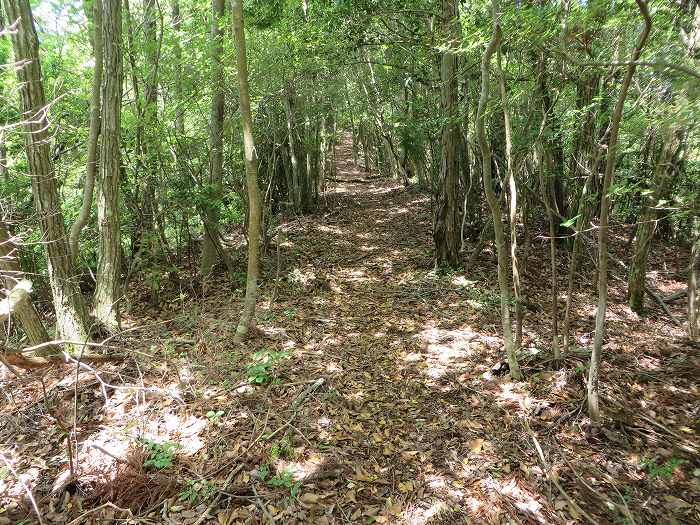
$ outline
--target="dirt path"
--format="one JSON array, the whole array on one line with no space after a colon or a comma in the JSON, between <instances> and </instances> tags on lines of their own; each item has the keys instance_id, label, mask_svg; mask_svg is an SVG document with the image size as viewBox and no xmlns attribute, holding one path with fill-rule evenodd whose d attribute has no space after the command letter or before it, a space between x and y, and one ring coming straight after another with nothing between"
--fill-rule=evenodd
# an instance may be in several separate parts
<instances>
[{"instance_id":1,"label":"dirt path","mask_svg":"<svg viewBox=\"0 0 700 525\"><path fill-rule=\"evenodd\" d=\"M124 326L142 327L112 342L133 358L123 364L102 366L99 377L87 369L77 376L62 369L51 370L41 382L29 374L16 379L7 372L0 376L1 387L11 401L0 411L0 444L4 454L31 488L48 523L71 521L85 510L110 502L158 523L193 524L207 511L209 488L221 486L233 470L216 517L204 522L223 524L359 524L582 523L582 508L600 523L628 522L620 493L639 523L690 523L698 517L698 408L697 353L664 317L639 320L624 305L624 289L612 285L608 335L603 357L603 396L606 425L600 432L590 432L583 410L588 339L593 328L594 300L585 281L577 295L575 316L578 342L561 369L552 370L547 349L549 320L545 309L527 310L523 367L527 380L513 383L506 372L499 330L499 300L492 257L485 253L474 271L438 274L433 270L430 204L427 195L367 175L354 165L348 142L338 150L338 178L323 196L321 212L285 222L277 284L275 249L267 256L254 336L241 347L231 343L239 311L242 286L211 282L201 298L176 289L158 312L136 301ZM526 282L531 305L548 305L547 246L534 245ZM68 481L69 465L57 421L77 408L79 471L70 494L59 488ZM23 485L8 477L0 480L0 503L14 519L34 515ZM534 445L534 435L567 493L579 503L573 505L548 482ZM157 451L162 470L143 464ZM322 377L323 385L299 401L308 387ZM668 286L683 285L666 278Z\"/></svg>"},{"instance_id":2,"label":"dirt path","mask_svg":"<svg viewBox=\"0 0 700 525\"><path fill-rule=\"evenodd\" d=\"M531 382L515 383L491 370L503 360L501 341L498 334L498 298L492 263L466 277L461 272L437 276L433 270L429 201L425 194L408 191L396 183L369 181L336 183L326 195L328 212L296 223L288 231L288 287L281 299L292 322L287 333L307 381L323 376L328 381L325 393L309 405L302 432L318 452L310 455L335 474L318 487L304 487L324 496L322 506L311 509L322 514L334 509L326 519L356 523L386 522L409 523L504 523L516 515L519 522L560 523L556 509L581 517L557 492L550 497L531 435L538 435L548 462L567 461L579 472L590 471L589 459L599 454L604 469L609 453L622 443L631 448L634 440L624 433L589 442L581 416L586 355L571 355L568 370L550 371L535 354L523 364ZM542 312L529 313L526 341L533 346L547 340L548 321ZM339 149L339 179L355 181L364 174L353 164L348 143ZM613 460L615 472L627 471L631 480L638 479L631 462ZM616 321L627 329L619 337L631 337L625 319L612 319L614 342ZM669 334L645 335L646 344ZM543 277L542 304L546 304L546 281ZM572 447L561 455L560 443L566 442ZM692 403L692 391L686 390L685 402ZM307 522L324 522L318 513ZM608 396L615 397L616 389L606 389ZM541 270L535 263L534 278Z\"/></svg>"},{"instance_id":3,"label":"dirt path","mask_svg":"<svg viewBox=\"0 0 700 525\"><path fill-rule=\"evenodd\" d=\"M479 291L460 275L437 276L432 270L429 204L426 195L409 192L391 181L335 184L327 194L329 213L301 222L288 232L291 267L286 275L298 277L297 290L292 286L281 299L296 324L296 333L287 332L304 357L296 364L303 367L309 380L317 375L327 378L326 402L313 404L303 431L318 450L326 450L322 460L343 472L327 489L332 489L324 503L341 507L352 523L368 523L376 514L381 522L432 523L460 523L498 516L517 502L527 502L534 517L547 521L547 513L526 480L516 487L498 479L519 468L517 448L499 441L509 437L510 407L518 407L527 397L519 387L490 376L490 368L501 361L499 341L496 336L495 292ZM339 178L355 180L363 174L353 165L347 145L340 150ZM518 494L507 505L503 500L512 491ZM530 456L528 441L521 437L522 446Z\"/></svg>"}]
</instances>

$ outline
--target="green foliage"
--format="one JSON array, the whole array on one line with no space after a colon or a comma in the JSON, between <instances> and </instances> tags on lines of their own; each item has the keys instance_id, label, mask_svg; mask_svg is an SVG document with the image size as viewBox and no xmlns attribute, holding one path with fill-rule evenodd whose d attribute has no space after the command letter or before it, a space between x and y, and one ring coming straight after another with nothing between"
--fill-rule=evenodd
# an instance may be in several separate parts
<instances>
[{"instance_id":1,"label":"green foliage","mask_svg":"<svg viewBox=\"0 0 700 525\"><path fill-rule=\"evenodd\" d=\"M644 458L641 462L641 466L647 470L650 481L653 481L658 478L668 479L672 477L675 470L682 465L687 463L687 461L676 457L673 457L658 465L656 458Z\"/></svg>"},{"instance_id":2,"label":"green foliage","mask_svg":"<svg viewBox=\"0 0 700 525\"><path fill-rule=\"evenodd\" d=\"M254 362L246 366L246 370L248 377L248 381L258 384L266 383L274 379L274 369L280 360L284 359L288 359L291 355L289 351L282 351L278 352L268 349L263 349L252 354L252 358Z\"/></svg>"},{"instance_id":3,"label":"green foliage","mask_svg":"<svg viewBox=\"0 0 700 525\"><path fill-rule=\"evenodd\" d=\"M469 305L478 310L495 311L500 308L501 302L500 293L497 291L485 288L476 286L467 288L467 293L469 298L467 302ZM511 296L511 306L514 306L514 298Z\"/></svg>"},{"instance_id":4,"label":"green foliage","mask_svg":"<svg viewBox=\"0 0 700 525\"><path fill-rule=\"evenodd\" d=\"M152 467L156 469L164 469L172 466L175 453L182 445L168 441L160 443L147 439L140 439L139 441L144 445L148 454L144 462L144 467Z\"/></svg>"},{"instance_id":5,"label":"green foliage","mask_svg":"<svg viewBox=\"0 0 700 525\"><path fill-rule=\"evenodd\" d=\"M224 410L220 410L214 411L211 410L206 413L206 416L211 424L218 426L222 426L224 424L221 420L224 414Z\"/></svg>"},{"instance_id":6,"label":"green foliage","mask_svg":"<svg viewBox=\"0 0 700 525\"><path fill-rule=\"evenodd\" d=\"M216 492L216 486L215 484L204 479L191 479L186 482L185 488L178 494L178 500L192 504L197 504L210 498Z\"/></svg>"},{"instance_id":7,"label":"green foliage","mask_svg":"<svg viewBox=\"0 0 700 525\"><path fill-rule=\"evenodd\" d=\"M281 458L286 459L291 458L293 451L291 443L288 436L285 436L283 439L273 444L270 450L270 459L273 461Z\"/></svg>"},{"instance_id":8,"label":"green foliage","mask_svg":"<svg viewBox=\"0 0 700 525\"><path fill-rule=\"evenodd\" d=\"M288 468L270 477L271 468L267 463L258 468L258 476L260 480L265 482L268 486L276 488L284 488L289 489L290 497L296 498L301 487L301 482L297 481L295 483L293 473Z\"/></svg>"}]
</instances>

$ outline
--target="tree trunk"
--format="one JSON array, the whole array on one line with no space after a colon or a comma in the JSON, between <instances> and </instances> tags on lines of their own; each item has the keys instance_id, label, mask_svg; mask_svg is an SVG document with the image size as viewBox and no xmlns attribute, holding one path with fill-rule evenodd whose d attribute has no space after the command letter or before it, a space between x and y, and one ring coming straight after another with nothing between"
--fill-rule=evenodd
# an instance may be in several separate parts
<instances>
[{"instance_id":1,"label":"tree trunk","mask_svg":"<svg viewBox=\"0 0 700 525\"><path fill-rule=\"evenodd\" d=\"M223 131L225 102L224 87L224 76L222 60L223 52L223 36L219 25L225 13L225 0L212 0L211 27L211 63L213 94L211 104L209 127L209 178L206 190L207 197L204 221L207 222L202 246L201 263L201 272L204 277L210 274L217 263L218 250L216 245L219 241L220 236L219 223L219 206L223 191Z\"/></svg>"},{"instance_id":2,"label":"tree trunk","mask_svg":"<svg viewBox=\"0 0 700 525\"><path fill-rule=\"evenodd\" d=\"M289 83L286 88L283 95L283 101L287 123L289 150L289 154L292 172L292 186L288 188L293 206L296 213L303 213L303 189L306 176L305 164L300 162L300 158L304 156L303 149L299 135L297 124L295 109L296 105L296 95L294 89L293 84Z\"/></svg>"},{"instance_id":3,"label":"tree trunk","mask_svg":"<svg viewBox=\"0 0 700 525\"><path fill-rule=\"evenodd\" d=\"M609 235L608 228L610 205L610 198L609 191L613 181L616 160L619 129L625 102L636 67L635 63L638 59L645 44L651 28L651 20L645 0L636 0L637 4L644 19L644 27L638 38L623 80L615 107L610 120L610 135L601 195L599 234L598 239L598 303L595 328L594 345L591 357L587 384L588 408L589 416L593 422L598 422L600 418L599 399L599 384L600 364L603 341L605 333L605 316L607 304L608 264L608 241Z\"/></svg>"},{"instance_id":4,"label":"tree trunk","mask_svg":"<svg viewBox=\"0 0 700 525\"><path fill-rule=\"evenodd\" d=\"M700 302L697 296L697 274L700 263L700 218L696 215L693 219L693 235L688 272L688 333L691 340L696 340L700 339Z\"/></svg>"},{"instance_id":5,"label":"tree trunk","mask_svg":"<svg viewBox=\"0 0 700 525\"><path fill-rule=\"evenodd\" d=\"M523 308L521 295L520 274L520 268L518 262L517 223L517 189L514 171L512 153L512 129L505 80L501 65L501 54L499 49L497 54L496 71L501 99L505 133L505 148L507 171L509 206L510 249L516 322L515 323L515 339L514 344L516 353L520 348L522 343L523 323Z\"/></svg>"},{"instance_id":6,"label":"tree trunk","mask_svg":"<svg viewBox=\"0 0 700 525\"><path fill-rule=\"evenodd\" d=\"M102 30L104 50L104 81L102 87L101 149L100 151L97 204L99 239L97 258L97 282L94 298L93 310L96 318L110 331L115 331L120 326L119 311L121 267L121 247L119 197L121 166L121 108L123 73L122 58L122 16L120 0L103 0L103 17Z\"/></svg>"},{"instance_id":7,"label":"tree trunk","mask_svg":"<svg viewBox=\"0 0 700 525\"><path fill-rule=\"evenodd\" d=\"M551 177L556 177L556 173L549 171L553 164L549 156L551 152L546 148L542 153L543 160L539 166L540 186L545 203L548 218L550 243L551 295L552 336L552 350L555 362L558 362L561 356L558 333L559 308L558 307L558 280L556 260L556 247L557 225L560 222L555 219L556 199L555 185L548 182ZM542 118L547 119L546 113Z\"/></svg>"},{"instance_id":8,"label":"tree trunk","mask_svg":"<svg viewBox=\"0 0 700 525\"><path fill-rule=\"evenodd\" d=\"M29 298L29 293L32 284L25 280L19 261L19 247L13 242L6 224L0 221L0 284L5 287L7 294L14 290L19 282L23 280L29 284L21 287L28 298L15 307L13 314L26 336L28 341L32 346L49 341L49 337L43 325L40 317Z\"/></svg>"},{"instance_id":9,"label":"tree trunk","mask_svg":"<svg viewBox=\"0 0 700 525\"><path fill-rule=\"evenodd\" d=\"M175 129L178 134L178 140L183 140L185 131L184 124L183 91L183 75L182 52L180 42L180 33L181 22L180 5L179 0L171 0L171 9L172 29L174 34L173 51L175 59L175 85L174 85L176 109L175 110Z\"/></svg>"},{"instance_id":10,"label":"tree trunk","mask_svg":"<svg viewBox=\"0 0 700 525\"><path fill-rule=\"evenodd\" d=\"M86 173L83 191L83 198L79 215L70 230L69 244L73 260L77 263L79 256L79 237L82 230L89 220L92 205L97 166L97 158L100 129L101 93L103 62L102 25L102 0L88 0L85 9L90 27L90 37L95 62L91 95ZM92 14L88 7L92 1Z\"/></svg>"},{"instance_id":11,"label":"tree trunk","mask_svg":"<svg viewBox=\"0 0 700 525\"><path fill-rule=\"evenodd\" d=\"M238 72L240 107L243 132L245 155L246 178L249 206L248 245L248 256L246 294L240 320L236 331L235 340L241 342L247 335L254 319L257 291L257 284L259 269L259 249L261 212L260 191L258 186L257 159L253 134L253 122L251 113L246 52L246 46L243 17L242 0L232 0L232 6L234 42L237 52L237 68Z\"/></svg>"},{"instance_id":12,"label":"tree trunk","mask_svg":"<svg viewBox=\"0 0 700 525\"><path fill-rule=\"evenodd\" d=\"M485 192L493 220L495 240L498 260L498 277L501 300L501 317L505 347L511 375L515 379L522 379L522 374L517 359L516 350L514 344L510 316L510 289L508 281L508 255L506 249L501 207L493 189L492 168L492 155L485 131L485 114L489 96L489 68L491 57L499 46L501 38L501 28L498 16L496 0L493 0L493 32L490 41L481 61L481 78L482 82L476 124L478 140L482 156L482 173Z\"/></svg>"},{"instance_id":13,"label":"tree trunk","mask_svg":"<svg viewBox=\"0 0 700 525\"><path fill-rule=\"evenodd\" d=\"M459 262L459 252L461 247L459 210L460 204L458 197L459 167L458 146L460 142L460 133L457 121L459 113L458 109L457 58L455 48L459 46L460 32L457 1L453 0L442 0L442 21L445 32L448 36L447 48L442 54L440 71L441 101L444 123L441 136L442 148L441 179L436 201L433 235L436 252L436 266L446 264L455 268Z\"/></svg>"},{"instance_id":14,"label":"tree trunk","mask_svg":"<svg viewBox=\"0 0 700 525\"><path fill-rule=\"evenodd\" d=\"M628 295L629 306L635 313L642 314L644 309L645 283L648 257L657 227L658 210L659 202L665 198L670 188L674 170L683 141L683 131L677 128L668 130L664 137L656 160L650 186L652 193L647 196L644 208L637 222L637 228L629 274Z\"/></svg>"},{"instance_id":15,"label":"tree trunk","mask_svg":"<svg viewBox=\"0 0 700 525\"><path fill-rule=\"evenodd\" d=\"M23 64L16 69L21 97L25 131L25 143L32 183L32 191L47 253L48 272L57 322L57 330L61 338L76 341L85 340L89 337L87 308L76 279L66 232L54 168L50 156L48 122L45 112L46 106L37 36L34 25L29 0L2 0L9 20L18 21L16 31L11 34L16 62Z\"/></svg>"}]
</instances>

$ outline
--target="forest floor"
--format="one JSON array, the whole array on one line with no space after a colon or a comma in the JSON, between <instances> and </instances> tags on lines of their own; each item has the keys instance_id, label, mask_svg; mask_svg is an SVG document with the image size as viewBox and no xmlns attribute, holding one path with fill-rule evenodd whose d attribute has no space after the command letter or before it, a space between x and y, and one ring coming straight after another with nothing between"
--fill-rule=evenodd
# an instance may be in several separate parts
<instances>
[{"instance_id":1,"label":"forest floor","mask_svg":"<svg viewBox=\"0 0 700 525\"><path fill-rule=\"evenodd\" d=\"M340 152L338 179L323 196L321 212L282 224L279 252L273 246L266 259L255 332L243 346L232 344L243 288L221 279L206 283L205 291L176 283L162 293L160 306L150 307L133 285L123 334L109 342L109 350L130 356L122 363L95 366L93 370L70 367L0 376L5 401L0 414L0 523L38 523L29 494L33 495L43 523L295 524L641 523L700 523L700 396L698 351L654 304L647 318L639 318L626 307L624 282L613 278L601 380L604 426L591 427L585 415L585 374L593 335L595 300L588 272L582 275L574 304L576 343L560 367L554 367L550 356L549 280L546 238L534 242L524 279L531 308L527 311L522 359L525 381L512 381L504 365L493 254L487 249L473 270L438 273L433 269L430 200L425 194L368 176L353 164L347 143ZM683 287L682 276L665 262L674 259L672 248L658 248L650 275L665 294ZM673 303L670 308L681 318L683 303Z\"/></svg>"}]
</instances>

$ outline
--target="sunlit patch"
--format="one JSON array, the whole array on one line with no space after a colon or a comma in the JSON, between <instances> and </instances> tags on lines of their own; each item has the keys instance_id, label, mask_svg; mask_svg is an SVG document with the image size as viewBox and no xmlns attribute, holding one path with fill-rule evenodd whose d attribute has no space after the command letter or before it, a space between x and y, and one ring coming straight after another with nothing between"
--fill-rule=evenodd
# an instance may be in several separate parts
<instances>
[{"instance_id":1,"label":"sunlit patch","mask_svg":"<svg viewBox=\"0 0 700 525\"><path fill-rule=\"evenodd\" d=\"M26 497L26 491L25 487L32 487L35 483L41 471L38 467L32 466L20 472L17 479L8 473L0 481L0 493L5 498L9 498L16 499ZM0 452L7 462L16 470L18 470L18 463L24 462L21 457L16 457L11 449L1 448ZM0 466L6 469L4 461Z\"/></svg>"},{"instance_id":2,"label":"sunlit patch","mask_svg":"<svg viewBox=\"0 0 700 525\"><path fill-rule=\"evenodd\" d=\"M333 373L337 373L342 372L342 367L337 364L338 363L331 362L327 364L326 369L328 372Z\"/></svg>"},{"instance_id":3,"label":"sunlit patch","mask_svg":"<svg viewBox=\"0 0 700 525\"><path fill-rule=\"evenodd\" d=\"M416 337L423 346L427 353L438 358L439 362L444 363L448 363L464 359L473 353L470 346L472 342L479 338L479 335L469 329L457 329L451 330L434 328L430 328L420 332Z\"/></svg>"},{"instance_id":4,"label":"sunlit patch","mask_svg":"<svg viewBox=\"0 0 700 525\"><path fill-rule=\"evenodd\" d=\"M407 208L403 207L402 208L398 208L391 210L389 214L392 216L399 215L404 215L409 213L411 211Z\"/></svg>"},{"instance_id":5,"label":"sunlit patch","mask_svg":"<svg viewBox=\"0 0 700 525\"><path fill-rule=\"evenodd\" d=\"M274 462L274 466L277 473L285 472L290 474L295 481L303 482L312 480L321 470L325 468L327 461L325 457L314 454L304 461L290 461L279 459Z\"/></svg>"},{"instance_id":6,"label":"sunlit patch","mask_svg":"<svg viewBox=\"0 0 700 525\"><path fill-rule=\"evenodd\" d=\"M338 235L342 235L344 233L342 229L337 227L338 226L322 225L316 225L316 230L323 232L330 233Z\"/></svg>"},{"instance_id":7,"label":"sunlit patch","mask_svg":"<svg viewBox=\"0 0 700 525\"><path fill-rule=\"evenodd\" d=\"M531 492L524 488L513 478L501 481L489 476L481 480L481 486L485 489L493 491L511 500L516 508L534 518L541 523L546 523L548 522L542 513L543 505L533 496Z\"/></svg>"},{"instance_id":8,"label":"sunlit patch","mask_svg":"<svg viewBox=\"0 0 700 525\"><path fill-rule=\"evenodd\" d=\"M468 287L476 285L476 281L469 280L464 276L459 275L461 276L454 276L451 281L451 282L454 286L463 287Z\"/></svg>"},{"instance_id":9,"label":"sunlit patch","mask_svg":"<svg viewBox=\"0 0 700 525\"><path fill-rule=\"evenodd\" d=\"M497 394L498 399L505 402L518 405L522 409L529 409L532 405L534 401L527 392L522 392L522 387L520 385L509 382L500 385L501 392Z\"/></svg>"}]
</instances>

